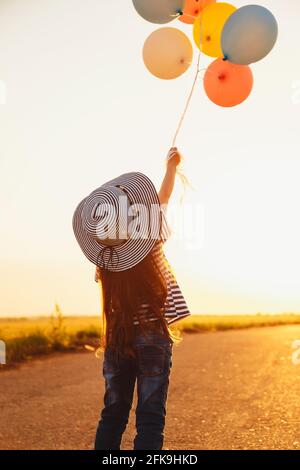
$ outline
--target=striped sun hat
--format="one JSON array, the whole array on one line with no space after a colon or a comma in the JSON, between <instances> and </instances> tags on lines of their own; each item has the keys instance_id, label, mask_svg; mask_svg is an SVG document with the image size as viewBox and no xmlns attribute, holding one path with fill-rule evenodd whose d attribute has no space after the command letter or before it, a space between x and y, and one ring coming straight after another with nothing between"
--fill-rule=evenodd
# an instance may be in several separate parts
<instances>
[{"instance_id":1,"label":"striped sun hat","mask_svg":"<svg viewBox=\"0 0 300 470\"><path fill-rule=\"evenodd\" d=\"M150 252L156 243L161 237L161 213L160 204L157 192L151 180L145 174L132 172L120 176L104 184L81 201L77 207L73 216L73 228L75 236L84 254L93 264L111 271L124 271L133 267L143 260Z\"/></svg>"}]
</instances>

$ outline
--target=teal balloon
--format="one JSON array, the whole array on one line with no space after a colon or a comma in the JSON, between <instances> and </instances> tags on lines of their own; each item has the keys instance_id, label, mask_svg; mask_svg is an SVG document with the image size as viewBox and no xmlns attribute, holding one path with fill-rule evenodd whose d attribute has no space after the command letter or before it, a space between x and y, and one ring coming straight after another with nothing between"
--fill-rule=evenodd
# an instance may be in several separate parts
<instances>
[{"instance_id":1,"label":"teal balloon","mask_svg":"<svg viewBox=\"0 0 300 470\"><path fill-rule=\"evenodd\" d=\"M268 55L275 45L278 35L278 25L276 20L272 13L264 7L256 5L248 5L239 9L231 15L225 24L222 33L221 41L224 57L234 64L244 65L248 65L259 61Z\"/></svg>"},{"instance_id":2,"label":"teal balloon","mask_svg":"<svg viewBox=\"0 0 300 470\"><path fill-rule=\"evenodd\" d=\"M165 24L173 20L180 15L183 11L185 0L133 0L133 4L135 8L139 15L149 22L157 24Z\"/></svg>"}]
</instances>

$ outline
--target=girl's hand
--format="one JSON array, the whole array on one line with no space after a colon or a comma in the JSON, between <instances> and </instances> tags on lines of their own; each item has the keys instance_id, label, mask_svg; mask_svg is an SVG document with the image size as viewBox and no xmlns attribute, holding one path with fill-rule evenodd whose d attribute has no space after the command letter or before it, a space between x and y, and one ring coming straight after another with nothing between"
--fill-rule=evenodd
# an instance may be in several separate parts
<instances>
[{"instance_id":1,"label":"girl's hand","mask_svg":"<svg viewBox=\"0 0 300 470\"><path fill-rule=\"evenodd\" d=\"M181 161L182 161L182 157L177 148L178 147L172 147L169 152L167 156L167 165L174 166L175 166L175 168L180 165Z\"/></svg>"},{"instance_id":2,"label":"girl's hand","mask_svg":"<svg viewBox=\"0 0 300 470\"><path fill-rule=\"evenodd\" d=\"M166 160L167 168L166 173L159 192L159 198L161 205L168 204L168 203L173 191L177 169L178 165L181 163L182 157L178 151L177 147L172 147L169 152Z\"/></svg>"}]
</instances>

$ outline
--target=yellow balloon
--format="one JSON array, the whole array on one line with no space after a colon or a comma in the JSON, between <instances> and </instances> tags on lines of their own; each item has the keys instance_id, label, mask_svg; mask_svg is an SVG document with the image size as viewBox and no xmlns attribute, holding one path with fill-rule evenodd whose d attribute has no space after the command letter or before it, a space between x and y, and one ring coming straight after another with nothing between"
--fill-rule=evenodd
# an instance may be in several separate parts
<instances>
[{"instance_id":1,"label":"yellow balloon","mask_svg":"<svg viewBox=\"0 0 300 470\"><path fill-rule=\"evenodd\" d=\"M181 31L175 28L168 27L164 27L155 31L149 36L145 42L143 50L143 56L144 62L149 71L155 76L162 79L173 79L178 77L184 73L189 67L192 61L193 55L193 47L188 37Z\"/></svg>"},{"instance_id":2,"label":"yellow balloon","mask_svg":"<svg viewBox=\"0 0 300 470\"><path fill-rule=\"evenodd\" d=\"M237 9L235 6L227 3L216 3L206 7L200 15L195 20L193 33L196 45L200 48L200 44L202 44L201 50L205 54L211 57L223 57L223 54L221 44L221 35L225 24L228 19Z\"/></svg>"}]
</instances>

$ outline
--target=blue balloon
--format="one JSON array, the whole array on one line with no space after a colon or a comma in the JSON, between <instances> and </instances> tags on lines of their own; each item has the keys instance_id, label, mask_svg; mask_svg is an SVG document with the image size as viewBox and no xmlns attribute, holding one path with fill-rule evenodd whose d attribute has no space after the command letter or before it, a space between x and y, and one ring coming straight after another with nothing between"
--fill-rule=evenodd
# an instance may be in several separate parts
<instances>
[{"instance_id":1,"label":"blue balloon","mask_svg":"<svg viewBox=\"0 0 300 470\"><path fill-rule=\"evenodd\" d=\"M221 41L224 57L234 64L247 65L257 62L267 56L274 46L278 36L278 25L276 20L272 13L264 7L256 5L248 5L239 9L230 16L223 28Z\"/></svg>"},{"instance_id":2,"label":"blue balloon","mask_svg":"<svg viewBox=\"0 0 300 470\"><path fill-rule=\"evenodd\" d=\"M137 12L145 19L150 22L158 24L164 24L170 22L178 17L182 14L184 7L185 0L133 0L133 4Z\"/></svg>"}]
</instances>

